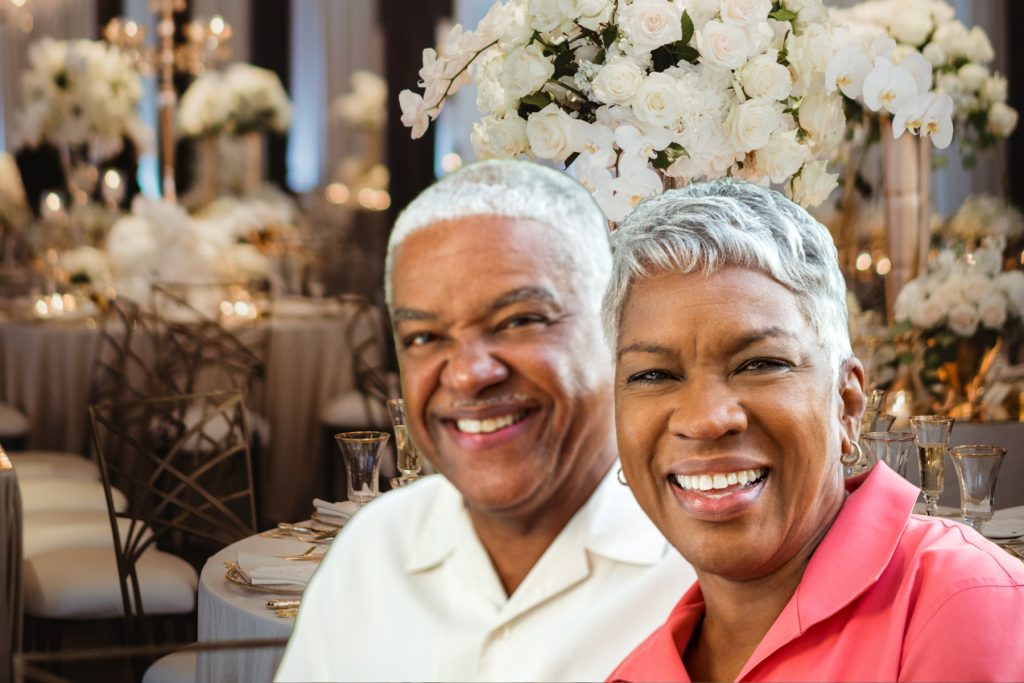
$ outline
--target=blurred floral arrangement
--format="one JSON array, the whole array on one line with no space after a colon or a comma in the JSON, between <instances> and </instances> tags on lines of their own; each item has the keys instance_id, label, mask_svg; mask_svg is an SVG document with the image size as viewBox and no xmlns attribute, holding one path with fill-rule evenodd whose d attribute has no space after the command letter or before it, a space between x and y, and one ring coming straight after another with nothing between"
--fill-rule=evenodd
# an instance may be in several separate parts
<instances>
[{"instance_id":1,"label":"blurred floral arrangement","mask_svg":"<svg viewBox=\"0 0 1024 683\"><path fill-rule=\"evenodd\" d=\"M883 73L874 77L885 79L888 87L885 108L894 114L894 134L903 128L925 127L936 140L936 146L942 148L949 144L954 129L945 122L950 116L955 124L964 165L973 166L976 150L984 149L1013 132L1018 120L1018 112L1006 104L1007 82L1005 77L989 70L995 52L986 33L979 27L968 28L955 17L955 9L944 0L863 0L848 9L831 9L831 19L848 26L874 54L876 70L881 58L888 63ZM868 69L864 53L857 54L848 46L844 56L853 74ZM913 95L915 83L918 92L932 89L948 97ZM864 92L864 101L872 111L875 97Z\"/></svg>"},{"instance_id":2,"label":"blurred floral arrangement","mask_svg":"<svg viewBox=\"0 0 1024 683\"><path fill-rule=\"evenodd\" d=\"M75 147L87 145L89 157L94 160L109 158L122 150L124 137L132 140L138 149L148 145L151 134L137 114L142 88L139 75L117 48L100 41L79 40L62 41L45 38L32 44L28 51L28 66L22 77L23 106L19 115L20 144L34 146L44 142L60 147Z\"/></svg>"},{"instance_id":3,"label":"blurred floral arrangement","mask_svg":"<svg viewBox=\"0 0 1024 683\"><path fill-rule=\"evenodd\" d=\"M379 75L366 70L356 70L351 77L352 90L337 97L330 108L335 116L350 126L373 130L378 130L384 127L387 117L387 84Z\"/></svg>"},{"instance_id":4,"label":"blurred floral arrangement","mask_svg":"<svg viewBox=\"0 0 1024 683\"><path fill-rule=\"evenodd\" d=\"M619 220L642 198L694 180L732 176L764 184L782 184L789 195L806 207L822 203L836 186L837 179L820 159L842 139L845 121L842 97L867 97L866 104L889 105L891 65L867 63L881 74L868 80L868 73L843 59L864 49L851 31L832 25L821 0L700 0L684 4L667 0L578 0L515 0L494 6L473 32L454 26L438 50L425 49L420 84L425 93L400 92L403 120L417 138L439 114L447 97L472 80L477 84L477 106L485 115L474 127L471 141L479 157L514 157L522 154L563 163L592 191L610 220ZM935 138L931 127L908 118L904 130ZM913 82L914 94L941 102L942 97ZM920 72L930 80L930 64L921 59ZM933 122L948 127L940 115ZM889 53L876 50L879 60Z\"/></svg>"},{"instance_id":5,"label":"blurred floral arrangement","mask_svg":"<svg viewBox=\"0 0 1024 683\"><path fill-rule=\"evenodd\" d=\"M132 202L132 210L113 225L107 238L106 249L117 293L139 301L147 301L151 283L160 281L185 283L218 280L242 281L273 277L272 252L276 245L296 239L297 210L293 201L282 192L266 186L259 193L240 198L228 197L219 199L192 217L177 203L138 197Z\"/></svg>"},{"instance_id":6,"label":"blurred floral arrangement","mask_svg":"<svg viewBox=\"0 0 1024 683\"><path fill-rule=\"evenodd\" d=\"M968 196L952 216L945 223L941 224L938 236L948 242L957 242L972 245L991 238L1012 241L1024 235L1024 214L1000 196L981 194Z\"/></svg>"},{"instance_id":7,"label":"blurred floral arrangement","mask_svg":"<svg viewBox=\"0 0 1024 683\"><path fill-rule=\"evenodd\" d=\"M178 121L181 132L188 136L201 136L207 134L241 135L250 132L285 132L290 124L292 109L291 103L277 75L272 71L243 63L236 63L221 71L208 71L193 81L181 98L178 110Z\"/></svg>"},{"instance_id":8,"label":"blurred floral arrangement","mask_svg":"<svg viewBox=\"0 0 1024 683\"><path fill-rule=\"evenodd\" d=\"M976 418L981 407L986 378L996 362L1004 336L1019 329L1024 312L1024 272L1018 270L1002 271L1005 237L985 238L977 249L961 254L950 248L941 249L927 273L909 282L901 291L895 304L895 313L898 323L892 332L898 337L909 332L914 347L920 351L920 362L917 371L923 386L944 400L931 408L961 418Z\"/></svg>"}]
</instances>

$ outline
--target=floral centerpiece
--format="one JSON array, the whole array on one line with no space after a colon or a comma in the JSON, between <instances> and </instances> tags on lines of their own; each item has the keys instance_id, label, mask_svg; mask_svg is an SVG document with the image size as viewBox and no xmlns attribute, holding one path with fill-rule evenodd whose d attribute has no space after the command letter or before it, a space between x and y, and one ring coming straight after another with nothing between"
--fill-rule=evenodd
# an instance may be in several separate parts
<instances>
[{"instance_id":1,"label":"floral centerpiece","mask_svg":"<svg viewBox=\"0 0 1024 683\"><path fill-rule=\"evenodd\" d=\"M851 8L831 10L833 19L848 25L867 47L886 45L886 58L894 66L889 76L892 103L906 103L903 115L898 113L893 127L921 125L930 126L929 119L938 112L949 113L956 125L964 164L970 167L975 161L975 149L983 149L1008 136L1016 128L1018 113L1006 104L1007 78L989 69L995 53L987 34L979 27L968 28L955 17L955 9L943 0L864 0ZM950 96L950 101L913 103L910 79ZM936 146L945 147L952 135L952 127L934 131L945 143ZM850 62L863 68L863 58L850 53Z\"/></svg>"},{"instance_id":2,"label":"floral centerpiece","mask_svg":"<svg viewBox=\"0 0 1024 683\"><path fill-rule=\"evenodd\" d=\"M209 71L196 79L183 94L178 111L178 120L181 131L188 136L223 133L231 135L240 135L250 132L287 131L291 118L291 103L277 75L272 71L243 63L235 63L222 72Z\"/></svg>"},{"instance_id":3,"label":"floral centerpiece","mask_svg":"<svg viewBox=\"0 0 1024 683\"><path fill-rule=\"evenodd\" d=\"M356 195L365 188L377 192L387 192L390 179L388 169L383 163L383 131L387 118L387 84L381 77L369 71L360 70L353 73L351 78L352 90L336 98L331 108L334 115L346 124L361 131L363 135L363 151L361 155L346 156L337 164L333 176L348 187L352 195Z\"/></svg>"},{"instance_id":4,"label":"floral centerpiece","mask_svg":"<svg viewBox=\"0 0 1024 683\"><path fill-rule=\"evenodd\" d=\"M987 239L1000 239L1013 242L1024 234L1024 213L997 195L980 194L967 197L957 210L941 227L939 236L947 241L970 245L974 245Z\"/></svg>"},{"instance_id":5,"label":"floral centerpiece","mask_svg":"<svg viewBox=\"0 0 1024 683\"><path fill-rule=\"evenodd\" d=\"M923 351L921 378L925 385L945 394L943 402L937 409L963 417L977 417L985 375L997 356L1003 335L1012 328L1018 327L1024 314L1024 272L1017 270L1002 272L1003 238L988 239L976 250L959 256L951 249L941 250L929 271L906 285L895 302L895 315L899 325L896 332L913 331Z\"/></svg>"},{"instance_id":6,"label":"floral centerpiece","mask_svg":"<svg viewBox=\"0 0 1024 683\"><path fill-rule=\"evenodd\" d=\"M472 79L477 84L477 103L484 116L474 127L471 140L479 157L531 156L565 164L594 194L610 220L619 221L642 198L694 180L733 176L763 184L780 183L788 194L806 207L820 204L836 186L837 178L821 159L842 137L845 119L839 86L826 89L826 74L844 41L853 42L853 35L830 24L821 0L515 0L494 6L473 32L454 27L438 50L426 49L420 77L424 93L401 92L403 121L417 138L440 112L446 98ZM922 127L909 125L904 128L920 135Z\"/></svg>"},{"instance_id":7,"label":"floral centerpiece","mask_svg":"<svg viewBox=\"0 0 1024 683\"><path fill-rule=\"evenodd\" d=\"M46 141L60 148L87 146L89 158L96 162L120 153L125 137L140 148L149 142L150 134L136 112L143 92L139 75L117 48L100 41L81 40L62 41L45 38L32 44L28 51L28 67L22 76L23 106L18 120L21 144L36 146Z\"/></svg>"}]
</instances>

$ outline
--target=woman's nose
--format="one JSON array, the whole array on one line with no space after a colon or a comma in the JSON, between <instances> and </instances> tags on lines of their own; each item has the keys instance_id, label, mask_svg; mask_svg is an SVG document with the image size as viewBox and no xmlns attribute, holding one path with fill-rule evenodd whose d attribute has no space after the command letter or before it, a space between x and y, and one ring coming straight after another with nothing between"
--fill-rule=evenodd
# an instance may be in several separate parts
<instances>
[{"instance_id":1,"label":"woman's nose","mask_svg":"<svg viewBox=\"0 0 1024 683\"><path fill-rule=\"evenodd\" d=\"M451 352L442 373L441 382L450 388L467 395L474 395L488 387L505 381L509 375L509 369L504 363L493 355L487 345L477 341L456 345Z\"/></svg>"},{"instance_id":2,"label":"woman's nose","mask_svg":"<svg viewBox=\"0 0 1024 683\"><path fill-rule=\"evenodd\" d=\"M670 429L673 434L684 438L698 440L715 440L731 434L743 433L747 426L747 414L737 398L722 381L713 381L700 383L688 382L689 386L680 395L670 420Z\"/></svg>"}]
</instances>

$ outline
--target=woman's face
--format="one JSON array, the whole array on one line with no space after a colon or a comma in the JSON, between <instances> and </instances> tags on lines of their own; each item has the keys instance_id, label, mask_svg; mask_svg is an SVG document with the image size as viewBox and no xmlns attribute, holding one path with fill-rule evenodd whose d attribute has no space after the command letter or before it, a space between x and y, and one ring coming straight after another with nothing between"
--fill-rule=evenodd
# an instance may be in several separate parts
<instances>
[{"instance_id":1,"label":"woman's face","mask_svg":"<svg viewBox=\"0 0 1024 683\"><path fill-rule=\"evenodd\" d=\"M713 275L666 273L632 283L623 309L617 346L616 421L623 472L642 507L668 539L699 571L739 581L766 577L792 561L807 560L836 515L845 496L839 454L849 451L863 405L863 370L855 359L843 365L837 382L830 367L828 350L821 345L792 293L772 279L756 271L731 266Z\"/></svg>"}]
</instances>

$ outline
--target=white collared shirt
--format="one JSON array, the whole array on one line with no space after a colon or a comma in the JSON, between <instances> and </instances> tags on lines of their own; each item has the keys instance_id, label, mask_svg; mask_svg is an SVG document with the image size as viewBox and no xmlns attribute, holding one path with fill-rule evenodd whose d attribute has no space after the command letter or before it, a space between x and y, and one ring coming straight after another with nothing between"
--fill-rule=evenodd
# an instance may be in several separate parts
<instances>
[{"instance_id":1,"label":"white collared shirt","mask_svg":"<svg viewBox=\"0 0 1024 683\"><path fill-rule=\"evenodd\" d=\"M603 680L634 647L665 620L669 610L696 578L692 568L668 544L638 506L630 491L616 482L614 465L590 499L574 516L512 595L507 596L486 552L475 533L459 492L441 476L433 476L382 497L362 510L339 536L306 591L294 630L275 680L450 681L564 681Z\"/></svg>"}]
</instances>

